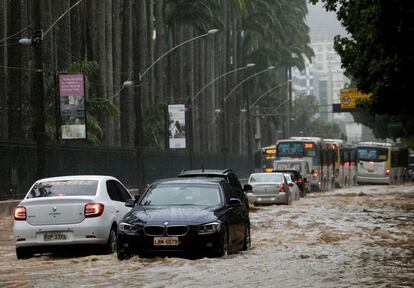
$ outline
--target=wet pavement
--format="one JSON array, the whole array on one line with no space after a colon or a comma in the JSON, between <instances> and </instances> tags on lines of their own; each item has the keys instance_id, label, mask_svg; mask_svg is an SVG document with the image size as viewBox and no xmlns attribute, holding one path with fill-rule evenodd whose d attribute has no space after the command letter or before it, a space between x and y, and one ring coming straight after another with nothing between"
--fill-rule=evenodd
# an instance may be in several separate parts
<instances>
[{"instance_id":1,"label":"wet pavement","mask_svg":"<svg viewBox=\"0 0 414 288\"><path fill-rule=\"evenodd\" d=\"M118 261L116 255L105 255L73 256L70 251L65 255L50 255L36 256L27 260L16 260L12 239L12 217L0 217L0 287L125 287L129 286L142 287L245 287L255 285L263 287L414 287L414 184L394 186L360 186L323 193L313 193L289 206L261 206L251 211L252 235L253 246L251 250L219 258L205 258L194 260L179 258L158 258L142 259L134 257L126 261Z\"/></svg>"}]
</instances>

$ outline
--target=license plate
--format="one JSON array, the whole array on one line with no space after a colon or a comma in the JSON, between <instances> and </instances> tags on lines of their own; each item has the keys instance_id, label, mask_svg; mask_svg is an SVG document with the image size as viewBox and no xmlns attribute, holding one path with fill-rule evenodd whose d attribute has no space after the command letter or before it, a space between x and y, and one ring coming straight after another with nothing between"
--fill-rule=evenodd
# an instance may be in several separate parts
<instances>
[{"instance_id":1,"label":"license plate","mask_svg":"<svg viewBox=\"0 0 414 288\"><path fill-rule=\"evenodd\" d=\"M45 233L44 236L44 240L47 241L62 240L66 240L66 234L62 233L58 233L54 232L56 233Z\"/></svg>"},{"instance_id":2,"label":"license plate","mask_svg":"<svg viewBox=\"0 0 414 288\"><path fill-rule=\"evenodd\" d=\"M154 246L175 246L179 245L178 237L154 237Z\"/></svg>"}]
</instances>

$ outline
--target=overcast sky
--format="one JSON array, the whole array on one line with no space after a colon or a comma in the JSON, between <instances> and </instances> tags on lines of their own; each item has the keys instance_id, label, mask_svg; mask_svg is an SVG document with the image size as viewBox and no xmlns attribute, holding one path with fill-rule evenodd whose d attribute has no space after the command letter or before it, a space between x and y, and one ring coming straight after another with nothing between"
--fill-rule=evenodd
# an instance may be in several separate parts
<instances>
[{"instance_id":1,"label":"overcast sky","mask_svg":"<svg viewBox=\"0 0 414 288\"><path fill-rule=\"evenodd\" d=\"M346 31L341 25L339 21L338 21L334 12L327 12L323 7L321 3L317 3L316 5L308 4L308 8L309 12L307 19L307 23L311 31L311 38L312 34L321 32L326 33L328 40L333 40L334 36L338 35L346 35Z\"/></svg>"}]
</instances>

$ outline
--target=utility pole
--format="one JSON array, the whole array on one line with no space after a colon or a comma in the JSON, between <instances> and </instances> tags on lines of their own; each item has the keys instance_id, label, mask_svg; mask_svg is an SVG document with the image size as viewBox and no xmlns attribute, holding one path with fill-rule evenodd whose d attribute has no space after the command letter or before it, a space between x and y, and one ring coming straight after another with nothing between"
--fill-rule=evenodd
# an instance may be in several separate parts
<instances>
[{"instance_id":1,"label":"utility pole","mask_svg":"<svg viewBox=\"0 0 414 288\"><path fill-rule=\"evenodd\" d=\"M32 0L32 13L31 17L32 19L33 35L31 41L33 48L33 70L31 80L31 104L33 115L33 130L37 153L37 179L44 178L46 173L45 148L45 114L44 91L44 81L42 57L42 44L43 36L41 28L41 10L40 6L41 0Z\"/></svg>"},{"instance_id":2,"label":"utility pole","mask_svg":"<svg viewBox=\"0 0 414 288\"><path fill-rule=\"evenodd\" d=\"M258 104L255 108L255 123L256 128L255 139L256 149L260 149L261 147L261 135L260 118L260 113Z\"/></svg>"},{"instance_id":3,"label":"utility pole","mask_svg":"<svg viewBox=\"0 0 414 288\"><path fill-rule=\"evenodd\" d=\"M287 137L288 139L291 135L291 125L292 107L292 68L290 67L288 67L287 75L288 77L288 83L289 81L288 88L288 109L287 130Z\"/></svg>"},{"instance_id":4,"label":"utility pole","mask_svg":"<svg viewBox=\"0 0 414 288\"><path fill-rule=\"evenodd\" d=\"M141 92L141 85L136 86L136 91L134 99L135 117L135 143L137 162L137 176L139 193L141 194L145 188L145 177L144 172L145 174L144 163L144 141L143 122Z\"/></svg>"}]
</instances>

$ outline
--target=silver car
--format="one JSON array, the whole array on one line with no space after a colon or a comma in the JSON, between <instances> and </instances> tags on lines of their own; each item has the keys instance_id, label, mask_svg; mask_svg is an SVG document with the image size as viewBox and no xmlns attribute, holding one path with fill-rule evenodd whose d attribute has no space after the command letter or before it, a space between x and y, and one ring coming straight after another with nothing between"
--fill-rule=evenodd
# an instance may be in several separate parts
<instances>
[{"instance_id":1,"label":"silver car","mask_svg":"<svg viewBox=\"0 0 414 288\"><path fill-rule=\"evenodd\" d=\"M292 175L288 173L284 173L284 175L285 177L291 192L292 198L294 200L299 200L300 196L300 190L298 186L293 180L291 176Z\"/></svg>"},{"instance_id":2,"label":"silver car","mask_svg":"<svg viewBox=\"0 0 414 288\"><path fill-rule=\"evenodd\" d=\"M286 204L290 205L294 199L289 187L286 179L283 173L269 173L265 172L263 173L254 173L250 175L248 182L252 187L252 192L256 198L256 204Z\"/></svg>"},{"instance_id":3,"label":"silver car","mask_svg":"<svg viewBox=\"0 0 414 288\"><path fill-rule=\"evenodd\" d=\"M125 202L132 197L124 186L118 179L108 176L65 176L41 179L35 182L25 197L15 209L14 218L14 237L16 245L16 255L18 259L29 258L35 253L61 249L63 245L86 244L100 245L106 253L114 252L116 245L117 227L119 222L131 208L125 207Z\"/></svg>"}]
</instances>

